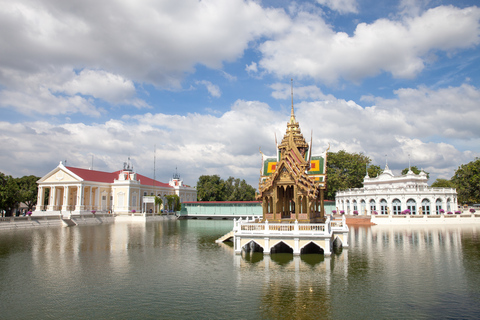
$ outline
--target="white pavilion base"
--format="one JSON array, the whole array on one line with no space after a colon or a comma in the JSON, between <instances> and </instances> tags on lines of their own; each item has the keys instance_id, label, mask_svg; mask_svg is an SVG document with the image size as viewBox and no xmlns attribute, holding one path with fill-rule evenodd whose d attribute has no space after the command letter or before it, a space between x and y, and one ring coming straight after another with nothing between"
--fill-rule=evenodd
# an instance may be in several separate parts
<instances>
[{"instance_id":1,"label":"white pavilion base","mask_svg":"<svg viewBox=\"0 0 480 320\"><path fill-rule=\"evenodd\" d=\"M272 224L267 221L264 223L255 223L240 219L234 221L233 238L235 254L240 254L244 251L250 250L256 246L262 247L264 254L271 254L273 248L282 243L290 247L293 251L293 255L300 255L304 247L312 243L321 248L326 256L332 255L331 254L335 240L344 247L348 247L348 237L349 229L345 221L345 216L340 220L332 220L329 215L325 223L298 223L296 220L294 224L278 223Z\"/></svg>"}]
</instances>

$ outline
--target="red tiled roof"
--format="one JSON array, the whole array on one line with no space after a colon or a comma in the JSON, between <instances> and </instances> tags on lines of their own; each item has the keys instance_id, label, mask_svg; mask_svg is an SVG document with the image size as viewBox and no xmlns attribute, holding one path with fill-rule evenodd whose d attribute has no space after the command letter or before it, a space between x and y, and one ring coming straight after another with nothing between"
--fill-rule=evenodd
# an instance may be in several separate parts
<instances>
[{"instance_id":1,"label":"red tiled roof","mask_svg":"<svg viewBox=\"0 0 480 320\"><path fill-rule=\"evenodd\" d=\"M105 183L113 183L115 179L118 179L119 174L121 170L112 173L93 170L71 167L65 167L70 171L86 181L100 182ZM139 180L141 185L149 186L153 186L153 185L161 187L166 187L173 188L169 184L158 181L139 174L137 174L137 180Z\"/></svg>"},{"instance_id":2,"label":"red tiled roof","mask_svg":"<svg viewBox=\"0 0 480 320\"><path fill-rule=\"evenodd\" d=\"M113 183L114 179L118 179L118 175L119 171L111 173L93 170L79 168L71 167L65 167L69 170L81 178L86 181L90 181L108 183Z\"/></svg>"}]
</instances>

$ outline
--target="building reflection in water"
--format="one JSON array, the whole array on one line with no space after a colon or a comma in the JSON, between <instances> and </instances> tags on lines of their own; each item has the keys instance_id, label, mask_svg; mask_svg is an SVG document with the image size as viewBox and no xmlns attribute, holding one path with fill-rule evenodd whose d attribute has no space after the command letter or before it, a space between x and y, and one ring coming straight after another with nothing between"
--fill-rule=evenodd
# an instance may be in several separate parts
<instances>
[{"instance_id":1,"label":"building reflection in water","mask_svg":"<svg viewBox=\"0 0 480 320\"><path fill-rule=\"evenodd\" d=\"M254 252L242 252L242 255L234 255L234 265L237 270L237 287L244 287L246 282L253 286L261 286L262 290L260 306L263 318L330 318L335 317L334 305L338 305L339 299L343 294L334 291L358 290L359 283L363 286L359 294L372 295L381 299L384 290L394 292L403 291L405 277L417 278L428 287L433 288L439 284L438 268L442 268L442 273L454 274L463 269L462 235L469 234L468 238L480 237L480 229L476 226L453 226L351 226L349 237L350 248L337 251L330 257L315 254L296 256L289 254L276 254L266 255ZM425 299L436 300L435 293L426 289Z\"/></svg>"},{"instance_id":2,"label":"building reflection in water","mask_svg":"<svg viewBox=\"0 0 480 320\"><path fill-rule=\"evenodd\" d=\"M345 269L348 258L348 251L342 250L333 253L331 257L318 254L311 254L296 256L292 254L282 253L267 255L256 252L244 252L240 255L234 255L234 263L239 272L237 272L237 284L238 288L246 286L242 282L251 282L251 285L261 286L261 292L260 311L263 318L301 319L326 318L332 318L332 310L330 281L332 270L337 268L340 273Z\"/></svg>"}]
</instances>

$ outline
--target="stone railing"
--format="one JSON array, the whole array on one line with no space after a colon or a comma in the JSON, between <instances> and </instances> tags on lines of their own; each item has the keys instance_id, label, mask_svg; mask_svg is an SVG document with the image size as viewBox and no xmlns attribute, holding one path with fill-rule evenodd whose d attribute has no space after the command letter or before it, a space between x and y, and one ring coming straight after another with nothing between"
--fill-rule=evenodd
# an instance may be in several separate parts
<instances>
[{"instance_id":1,"label":"stone railing","mask_svg":"<svg viewBox=\"0 0 480 320\"><path fill-rule=\"evenodd\" d=\"M322 236L329 235L334 231L348 231L344 216L339 220L331 220L329 215L324 223L298 223L298 221L289 224L281 223L269 223L268 220L263 223L252 223L242 219L234 220L234 233L241 235L256 235L263 234L276 235L274 234L283 235L324 235Z\"/></svg>"}]
</instances>

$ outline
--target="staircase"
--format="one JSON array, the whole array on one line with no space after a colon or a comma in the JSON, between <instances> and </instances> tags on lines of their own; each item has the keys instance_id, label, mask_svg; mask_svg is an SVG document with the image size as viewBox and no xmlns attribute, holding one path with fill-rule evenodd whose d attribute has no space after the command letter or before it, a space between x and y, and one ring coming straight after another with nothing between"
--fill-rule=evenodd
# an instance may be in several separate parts
<instances>
[{"instance_id":1,"label":"staircase","mask_svg":"<svg viewBox=\"0 0 480 320\"><path fill-rule=\"evenodd\" d=\"M228 233L224 235L215 241L217 243L221 243L225 241L230 240L232 239L234 235L234 231L233 230Z\"/></svg>"},{"instance_id":2,"label":"staircase","mask_svg":"<svg viewBox=\"0 0 480 320\"><path fill-rule=\"evenodd\" d=\"M63 223L67 226L75 226L78 224L70 218L68 218L62 217L62 219Z\"/></svg>"}]
</instances>

